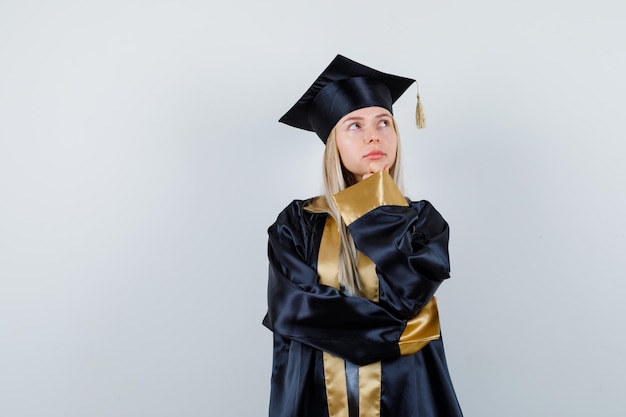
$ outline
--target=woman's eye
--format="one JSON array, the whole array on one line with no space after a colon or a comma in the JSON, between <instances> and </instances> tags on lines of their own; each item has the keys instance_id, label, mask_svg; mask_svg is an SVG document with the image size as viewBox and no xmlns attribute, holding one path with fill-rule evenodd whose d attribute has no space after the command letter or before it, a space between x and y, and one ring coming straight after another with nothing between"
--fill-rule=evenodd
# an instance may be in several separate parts
<instances>
[{"instance_id":1,"label":"woman's eye","mask_svg":"<svg viewBox=\"0 0 626 417\"><path fill-rule=\"evenodd\" d=\"M348 129L353 130L360 128L360 125L358 123L354 123L350 125L349 124Z\"/></svg>"},{"instance_id":2,"label":"woman's eye","mask_svg":"<svg viewBox=\"0 0 626 417\"><path fill-rule=\"evenodd\" d=\"M386 127L390 125L389 121L387 120L381 120L379 123L380 126Z\"/></svg>"}]
</instances>

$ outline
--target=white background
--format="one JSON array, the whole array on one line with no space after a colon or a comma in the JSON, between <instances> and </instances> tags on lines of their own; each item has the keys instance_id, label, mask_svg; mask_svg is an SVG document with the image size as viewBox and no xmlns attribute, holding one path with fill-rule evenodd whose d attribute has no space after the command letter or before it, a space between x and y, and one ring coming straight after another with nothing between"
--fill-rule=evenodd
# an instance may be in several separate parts
<instances>
[{"instance_id":1,"label":"white background","mask_svg":"<svg viewBox=\"0 0 626 417\"><path fill-rule=\"evenodd\" d=\"M418 79L429 125L423 132L413 127L414 87L394 106L403 139L408 195L432 201L450 223L453 276L438 292L450 372L466 416L623 416L626 409L625 262L626 187L624 110L626 93L625 14L620 1L354 1L84 1L2 0L0 7L0 415L8 417L193 416L248 417L267 415L272 334L260 325L266 306L266 229L289 201L318 194L323 146L315 135L276 123L337 53L384 71Z\"/></svg>"}]
</instances>

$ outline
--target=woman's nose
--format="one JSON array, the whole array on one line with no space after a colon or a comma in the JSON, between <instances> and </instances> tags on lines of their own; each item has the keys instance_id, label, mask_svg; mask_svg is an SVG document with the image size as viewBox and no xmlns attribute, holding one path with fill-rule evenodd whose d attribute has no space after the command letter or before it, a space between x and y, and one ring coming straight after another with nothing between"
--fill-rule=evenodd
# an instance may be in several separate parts
<instances>
[{"instance_id":1,"label":"woman's nose","mask_svg":"<svg viewBox=\"0 0 626 417\"><path fill-rule=\"evenodd\" d=\"M376 129L371 129L371 128L367 130L366 134L366 138L368 143L376 143L380 142L380 138L378 133Z\"/></svg>"}]
</instances>

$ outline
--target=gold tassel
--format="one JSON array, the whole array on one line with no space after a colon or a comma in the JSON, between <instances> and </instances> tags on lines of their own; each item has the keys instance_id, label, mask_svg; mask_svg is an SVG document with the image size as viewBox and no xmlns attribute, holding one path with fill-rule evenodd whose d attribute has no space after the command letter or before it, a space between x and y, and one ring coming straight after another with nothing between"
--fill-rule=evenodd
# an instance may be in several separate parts
<instances>
[{"instance_id":1,"label":"gold tassel","mask_svg":"<svg viewBox=\"0 0 626 417\"><path fill-rule=\"evenodd\" d=\"M426 125L426 121L422 104L420 98L419 89L418 87L417 95L416 116L416 123L418 128L424 128Z\"/></svg>"}]
</instances>

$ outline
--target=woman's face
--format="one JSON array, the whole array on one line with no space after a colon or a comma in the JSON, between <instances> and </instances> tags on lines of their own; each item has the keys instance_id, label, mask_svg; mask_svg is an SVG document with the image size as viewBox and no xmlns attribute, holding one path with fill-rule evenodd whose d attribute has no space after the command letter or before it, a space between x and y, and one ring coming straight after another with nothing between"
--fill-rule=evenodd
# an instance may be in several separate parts
<instances>
[{"instance_id":1,"label":"woman's face","mask_svg":"<svg viewBox=\"0 0 626 417\"><path fill-rule=\"evenodd\" d=\"M335 126L336 142L343 166L354 175L356 181L360 181L381 170L389 170L395 162L397 150L397 137L391 113L386 109L379 107L369 107L356 110L344 116Z\"/></svg>"}]
</instances>

